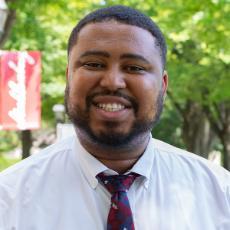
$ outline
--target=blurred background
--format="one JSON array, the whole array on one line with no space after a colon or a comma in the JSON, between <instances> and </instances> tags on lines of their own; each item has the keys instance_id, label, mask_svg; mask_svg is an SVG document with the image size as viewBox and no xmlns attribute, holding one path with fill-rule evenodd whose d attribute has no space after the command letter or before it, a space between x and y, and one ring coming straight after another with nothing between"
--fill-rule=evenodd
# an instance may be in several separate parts
<instances>
[{"instance_id":1,"label":"blurred background","mask_svg":"<svg viewBox=\"0 0 230 230\"><path fill-rule=\"evenodd\" d=\"M12 130L0 129L0 171L12 164L37 152L44 147L73 132L64 113L63 103L64 99L67 40L73 26L87 13L100 7L121 4L133 7L140 10L151 17L161 28L166 38L168 46L167 64L166 68L169 74L169 89L161 121L153 131L153 136L157 138L202 156L222 165L230 171L230 78L229 74L230 54L230 0L224 0L113 0L0 0L0 50L11 51L31 51L35 50L41 52L41 83L40 87L41 97L41 125L38 129ZM6 103L0 89L0 106Z\"/></svg>"}]
</instances>

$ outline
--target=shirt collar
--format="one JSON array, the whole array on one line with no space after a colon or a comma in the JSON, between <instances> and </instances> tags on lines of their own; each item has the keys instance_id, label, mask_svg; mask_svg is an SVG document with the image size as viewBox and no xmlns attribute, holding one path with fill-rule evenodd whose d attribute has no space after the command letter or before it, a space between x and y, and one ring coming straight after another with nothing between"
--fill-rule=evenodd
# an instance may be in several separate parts
<instances>
[{"instance_id":1,"label":"shirt collar","mask_svg":"<svg viewBox=\"0 0 230 230\"><path fill-rule=\"evenodd\" d=\"M98 181L96 177L99 173L103 172L108 175L114 175L119 174L113 170L110 169L103 164L92 155L86 151L80 143L78 139L76 138L75 142L73 147L74 153L77 153L80 166L83 173L91 187L94 189L98 186ZM145 151L135 164L127 173L134 172L144 177L143 183L145 188L147 189L148 187L151 173L154 159L154 151L153 146L152 139L150 136L150 139Z\"/></svg>"},{"instance_id":2,"label":"shirt collar","mask_svg":"<svg viewBox=\"0 0 230 230\"><path fill-rule=\"evenodd\" d=\"M150 136L150 139L148 144L144 152L137 162L135 164L130 171L138 174L143 176L144 178L143 183L145 188L147 189L149 184L150 179L153 165L155 153L154 155L154 148L152 136Z\"/></svg>"},{"instance_id":3,"label":"shirt collar","mask_svg":"<svg viewBox=\"0 0 230 230\"><path fill-rule=\"evenodd\" d=\"M98 180L96 179L96 175L108 169L106 166L99 161L92 155L85 150L79 141L77 137L76 138L73 149L74 153L78 156L78 162L83 173L90 186L95 189L98 183Z\"/></svg>"}]
</instances>

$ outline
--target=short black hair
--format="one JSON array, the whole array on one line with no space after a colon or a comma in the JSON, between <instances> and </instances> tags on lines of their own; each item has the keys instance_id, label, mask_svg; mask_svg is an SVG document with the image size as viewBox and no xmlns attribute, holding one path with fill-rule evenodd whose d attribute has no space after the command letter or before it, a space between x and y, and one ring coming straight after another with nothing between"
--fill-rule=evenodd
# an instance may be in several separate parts
<instances>
[{"instance_id":1,"label":"short black hair","mask_svg":"<svg viewBox=\"0 0 230 230\"><path fill-rule=\"evenodd\" d=\"M153 22L151 18L145 15L139 11L129 7L121 5L117 5L109 7L102 8L92 12L87 15L82 19L79 22L73 29L70 35L68 43L68 55L75 44L77 40L78 34L82 28L86 25L90 23L94 23L112 20L125 24L136 26L144 29L150 32L156 40L156 44L159 48L163 66L163 68L165 67L166 59L167 48L164 36L158 26Z\"/></svg>"}]
</instances>

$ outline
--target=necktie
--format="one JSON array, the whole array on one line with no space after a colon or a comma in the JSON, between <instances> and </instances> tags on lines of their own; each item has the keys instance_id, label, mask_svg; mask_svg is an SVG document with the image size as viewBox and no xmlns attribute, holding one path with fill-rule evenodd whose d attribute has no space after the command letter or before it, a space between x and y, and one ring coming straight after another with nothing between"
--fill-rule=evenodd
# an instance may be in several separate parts
<instances>
[{"instance_id":1,"label":"necktie","mask_svg":"<svg viewBox=\"0 0 230 230\"><path fill-rule=\"evenodd\" d=\"M127 192L130 187L134 181L139 175L134 173L131 173L127 175L117 175L107 176L103 174L105 173L101 173L97 175L97 177L111 194L112 195L111 200L111 205L110 210L108 216L107 226L107 230L134 230L134 225L131 208L130 209L129 201L127 196Z\"/></svg>"}]
</instances>

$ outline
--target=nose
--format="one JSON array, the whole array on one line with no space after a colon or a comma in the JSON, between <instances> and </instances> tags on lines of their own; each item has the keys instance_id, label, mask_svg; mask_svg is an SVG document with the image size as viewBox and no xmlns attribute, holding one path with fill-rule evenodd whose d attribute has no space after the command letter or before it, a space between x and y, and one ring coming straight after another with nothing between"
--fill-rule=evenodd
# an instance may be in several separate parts
<instances>
[{"instance_id":1,"label":"nose","mask_svg":"<svg viewBox=\"0 0 230 230\"><path fill-rule=\"evenodd\" d=\"M125 78L125 76L123 72L117 67L112 67L114 68L110 68L105 72L104 72L100 82L100 86L107 89L111 91L115 91L119 89L122 89L126 87Z\"/></svg>"}]
</instances>

